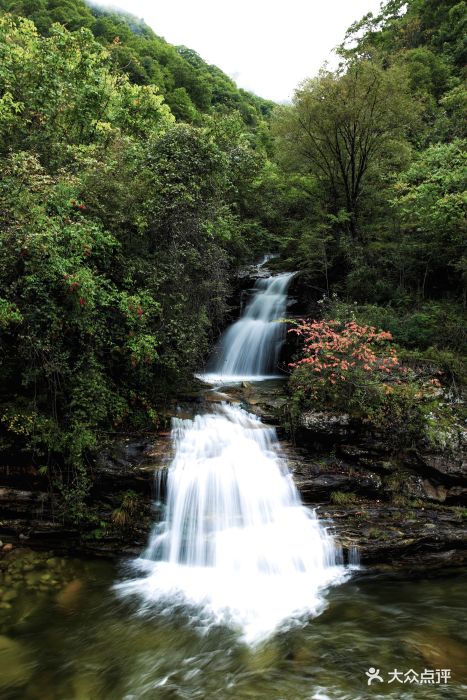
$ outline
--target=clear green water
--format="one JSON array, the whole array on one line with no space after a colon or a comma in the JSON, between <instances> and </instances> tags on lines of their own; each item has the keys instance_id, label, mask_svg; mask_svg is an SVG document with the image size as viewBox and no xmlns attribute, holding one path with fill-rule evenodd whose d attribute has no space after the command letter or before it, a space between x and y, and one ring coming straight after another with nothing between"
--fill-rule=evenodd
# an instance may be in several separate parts
<instances>
[{"instance_id":1,"label":"clear green water","mask_svg":"<svg viewBox=\"0 0 467 700\"><path fill-rule=\"evenodd\" d=\"M467 629L465 614L467 599L467 576L454 576L424 581L405 581L360 575L327 593L328 607L319 617L279 633L255 650L244 645L235 631L220 627L200 630L188 611L167 614L162 608L148 616L136 615L136 602L118 600L110 586L125 575L122 569L108 563L73 560L41 559L16 554L17 560L0 585L0 697L9 700L117 700L122 699L201 700L309 700L374 698L459 699L467 697ZM403 672L442 668L451 669L452 679L445 685L387 684L388 674L395 668ZM371 665L379 670L386 682L368 685L365 673ZM15 590L14 596L5 595L6 590Z\"/></svg>"}]
</instances>

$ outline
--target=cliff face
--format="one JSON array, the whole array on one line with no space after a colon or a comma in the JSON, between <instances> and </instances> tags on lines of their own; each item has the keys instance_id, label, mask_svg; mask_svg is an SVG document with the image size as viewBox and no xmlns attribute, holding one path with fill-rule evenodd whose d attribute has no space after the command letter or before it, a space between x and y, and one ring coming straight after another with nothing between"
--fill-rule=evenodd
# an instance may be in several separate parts
<instances>
[{"instance_id":1,"label":"cliff face","mask_svg":"<svg viewBox=\"0 0 467 700\"><path fill-rule=\"evenodd\" d=\"M52 497L49 482L29 465L15 466L0 464L0 540L16 545L21 544L34 548L54 550L60 552L79 552L106 556L139 551L145 542L151 522L151 506L154 490L154 471L164 460L163 454L168 446L166 436L162 435L156 439L143 440L129 437L117 440L97 457L91 469L92 486L87 501L89 512L85 518L71 520L60 513L57 500ZM131 493L132 507L125 512L125 501Z\"/></svg>"},{"instance_id":2,"label":"cliff face","mask_svg":"<svg viewBox=\"0 0 467 700\"><path fill-rule=\"evenodd\" d=\"M277 423L279 432L288 437L282 443L297 485L306 504L317 508L318 515L327 521L347 554L358 550L362 564L372 567L417 574L459 566L467 561L467 467L465 443L449 444L445 449L436 451L427 445L418 449L403 449L394 444L392 435L377 432L346 414L317 411L308 411L301 414L292 432L287 395L283 389L269 390L265 387L247 387L242 389L243 399L250 409L266 420Z\"/></svg>"},{"instance_id":3,"label":"cliff face","mask_svg":"<svg viewBox=\"0 0 467 700\"><path fill-rule=\"evenodd\" d=\"M228 394L198 391L184 398L181 409L186 416L209 409L213 402L227 400L237 402L266 421L276 425L284 452L304 502L317 509L318 516L328 522L348 557L358 551L362 564L380 570L402 571L406 574L423 575L467 562L467 469L464 444L450 445L436 451L430 448L408 449L396 446L391 435L376 432L345 414L316 411L302 412L294 431L290 429L288 397L284 380L228 389ZM170 461L169 433L159 433L145 438L120 438L99 455L92 467L92 486L88 501L91 517L85 521L71 523L64 521L50 497L47 481L29 466L0 466L0 539L4 543L23 544L34 548L101 556L115 556L138 553L145 544L153 521L154 475Z\"/></svg>"},{"instance_id":4,"label":"cliff face","mask_svg":"<svg viewBox=\"0 0 467 700\"><path fill-rule=\"evenodd\" d=\"M421 572L463 564L467 559L467 468L465 445L458 445L456 450L401 449L394 445L390 436L373 432L344 414L308 412L301 415L295 439L307 456L294 472L303 496L307 502L322 502L318 512L324 517L332 519L338 537L344 546L354 545L359 549L363 563Z\"/></svg>"}]
</instances>

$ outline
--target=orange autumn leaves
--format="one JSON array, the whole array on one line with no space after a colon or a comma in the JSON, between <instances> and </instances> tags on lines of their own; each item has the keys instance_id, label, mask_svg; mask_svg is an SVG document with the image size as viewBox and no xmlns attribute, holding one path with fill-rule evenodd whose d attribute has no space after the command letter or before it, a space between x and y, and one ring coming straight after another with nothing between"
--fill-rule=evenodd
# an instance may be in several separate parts
<instances>
[{"instance_id":1,"label":"orange autumn leaves","mask_svg":"<svg viewBox=\"0 0 467 700\"><path fill-rule=\"evenodd\" d=\"M378 375L379 380L395 371L402 372L395 348L391 345L392 336L389 332L376 330L373 326L363 326L353 321L343 324L335 320L307 320L301 319L289 332L295 333L303 339L303 356L298 361L289 364L292 370L305 365L314 374L314 382L319 384L347 382L354 380L359 376Z\"/></svg>"}]
</instances>

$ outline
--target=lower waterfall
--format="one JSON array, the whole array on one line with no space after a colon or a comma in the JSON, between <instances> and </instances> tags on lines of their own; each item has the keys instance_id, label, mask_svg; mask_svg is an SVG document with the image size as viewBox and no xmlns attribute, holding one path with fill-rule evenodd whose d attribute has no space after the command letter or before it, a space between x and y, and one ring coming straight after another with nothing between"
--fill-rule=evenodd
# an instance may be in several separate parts
<instances>
[{"instance_id":1,"label":"lower waterfall","mask_svg":"<svg viewBox=\"0 0 467 700\"><path fill-rule=\"evenodd\" d=\"M239 407L222 403L213 414L198 415L192 420L173 419L172 436L175 455L168 471L166 513L163 522L155 526L146 552L134 563L142 575L115 586L120 595L139 595L141 602L141 613L159 604L166 611L184 604L195 610L189 613L204 625L214 622L226 623L238 629L247 642L254 643L294 620L319 613L325 605L323 594L326 587L343 579L346 570L341 565L340 551L313 512L302 505L273 429Z\"/></svg>"}]
</instances>

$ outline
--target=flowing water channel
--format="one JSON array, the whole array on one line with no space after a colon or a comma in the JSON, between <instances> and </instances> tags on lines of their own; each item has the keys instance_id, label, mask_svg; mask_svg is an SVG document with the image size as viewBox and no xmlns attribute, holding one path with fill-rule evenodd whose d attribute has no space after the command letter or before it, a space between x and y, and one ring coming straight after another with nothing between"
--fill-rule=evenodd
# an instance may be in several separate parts
<instances>
[{"instance_id":1,"label":"flowing water channel","mask_svg":"<svg viewBox=\"0 0 467 700\"><path fill-rule=\"evenodd\" d=\"M467 598L465 576L415 582L371 577L343 566L341 553L322 521L302 505L274 430L237 405L225 402L189 419L174 418L172 432L173 458L164 481L165 504L151 532L147 548L135 560L112 564L43 556L17 550L7 581L15 595L2 596L0 606L0 696L13 700L131 700L135 699L340 700L359 698L465 698L467 635L457 621ZM241 318L223 334L204 379L222 383L275 376L285 326L277 322L286 312L288 274L259 280ZM433 669L433 682L417 683L403 674L425 673ZM400 670L402 680L388 681L393 670ZM380 676L368 685L369 675Z\"/></svg>"},{"instance_id":2,"label":"flowing water channel","mask_svg":"<svg viewBox=\"0 0 467 700\"><path fill-rule=\"evenodd\" d=\"M207 381L225 383L231 381L250 380L259 381L278 374L278 361L286 330L285 324L281 322L285 315L287 306L287 289L294 273L285 273L257 279L252 294L240 318L223 333L208 363L206 374L200 376Z\"/></svg>"},{"instance_id":3,"label":"flowing water channel","mask_svg":"<svg viewBox=\"0 0 467 700\"><path fill-rule=\"evenodd\" d=\"M137 577L118 584L116 589L120 595L138 596L142 613L147 613L154 604L163 604L168 611L181 605L190 606L193 617L208 628L213 622L229 625L247 642L257 644L282 626L290 626L305 616L315 615L324 609L323 592L328 585L345 580L346 574L339 549L313 512L303 506L279 447L275 431L241 408L224 402L213 412L196 416L191 420L174 419L172 437L175 455L168 471L166 512L162 522L156 524L147 549L135 563ZM225 332L214 355L214 370L209 381L272 377L278 361L284 324L280 322L286 309L287 289L292 274L287 273L258 280L240 319Z\"/></svg>"},{"instance_id":4,"label":"flowing water channel","mask_svg":"<svg viewBox=\"0 0 467 700\"><path fill-rule=\"evenodd\" d=\"M344 580L346 573L341 561L340 551L313 512L303 507L284 459L281 455L274 429L266 427L259 419L236 406L222 404L215 413L197 416L192 420L175 419L172 437L176 454L168 471L166 515L163 522L156 525L147 549L134 565L142 574L115 587L120 595L139 596L142 613L149 613L153 604L164 605L166 611L182 605L190 606L194 620L207 627L216 622L232 626L247 643L258 643L282 625L288 626L307 615L315 615L324 608L323 589L332 583Z\"/></svg>"},{"instance_id":5,"label":"flowing water channel","mask_svg":"<svg viewBox=\"0 0 467 700\"><path fill-rule=\"evenodd\" d=\"M357 573L341 585L329 588L325 595L327 606L320 615L303 619L302 624L279 630L258 645L247 644L233 627L220 623L207 626L186 606L166 608L162 600L142 615L138 596L119 596L113 584L131 574L123 564L116 566L107 562L57 559L56 566L69 584L61 590L43 590L41 585L23 582L10 610L0 609L0 697L4 700L378 700L385 697L394 700L464 700L467 690L466 659L467 631L462 621L467 601L467 578L453 576L434 580L406 581ZM388 674L394 670L422 672L426 669L451 668L452 680L446 685L388 684ZM379 670L384 680L368 687L366 673L371 666ZM50 572L50 565L37 564L37 573ZM35 559L27 558L29 568Z\"/></svg>"}]
</instances>

